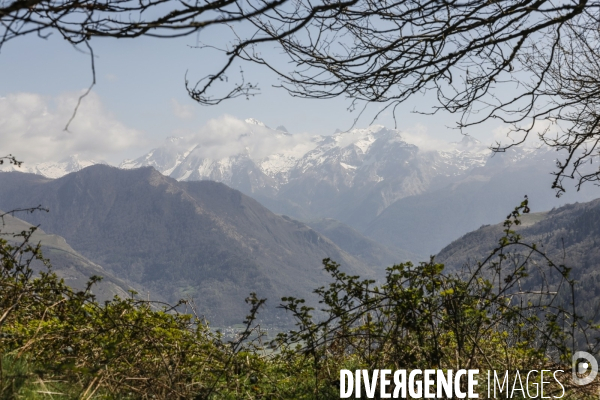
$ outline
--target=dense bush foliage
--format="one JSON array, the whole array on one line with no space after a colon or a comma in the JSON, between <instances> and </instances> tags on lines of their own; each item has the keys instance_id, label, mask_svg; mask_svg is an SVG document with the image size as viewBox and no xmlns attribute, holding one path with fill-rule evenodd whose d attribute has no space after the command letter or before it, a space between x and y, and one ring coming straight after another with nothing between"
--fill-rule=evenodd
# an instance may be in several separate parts
<instances>
[{"instance_id":1,"label":"dense bush foliage","mask_svg":"<svg viewBox=\"0 0 600 400\"><path fill-rule=\"evenodd\" d=\"M334 261L324 259L324 267L333 279L332 283L316 290L322 304L316 311L299 298L283 298L281 306L296 320L296 328L267 343L255 318L264 302L253 293L247 300L250 310L243 332L234 341L227 341L194 312L194 305L183 301L173 307L136 298L117 298L99 305L90 289L101 278L92 276L86 290L74 292L50 270L35 276L30 267L34 259L44 261L39 246L29 243L30 231L0 238L0 352L2 356L0 391L2 398L52 398L211 399L339 399L339 369L479 369L481 374L490 369L499 370L563 369L567 397L581 398L597 389L593 384L583 387L569 386L570 358L575 347L593 341L596 327L577 315L574 302L574 282L569 279L569 268L552 263L533 245L524 244L513 230L521 211L527 211L526 200L506 219L504 234L491 256L459 274L449 274L433 259L415 266L410 263L391 266L382 284L345 274ZM575 349L595 351L593 347Z\"/></svg>"}]
</instances>

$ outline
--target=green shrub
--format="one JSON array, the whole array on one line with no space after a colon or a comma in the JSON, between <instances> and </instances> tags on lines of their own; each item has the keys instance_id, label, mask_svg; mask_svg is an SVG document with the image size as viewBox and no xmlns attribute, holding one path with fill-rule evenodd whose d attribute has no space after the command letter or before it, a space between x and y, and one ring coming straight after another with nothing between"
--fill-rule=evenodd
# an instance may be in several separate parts
<instances>
[{"instance_id":1,"label":"green shrub","mask_svg":"<svg viewBox=\"0 0 600 400\"><path fill-rule=\"evenodd\" d=\"M380 285L341 272L337 263L324 259L324 267L334 280L330 285L315 290L321 300L318 314L301 299L284 297L282 306L296 322L296 329L280 335L269 344L255 319L264 301L252 293L247 300L250 311L240 336L230 343L194 313L193 305L183 301L173 306L137 299L134 293L127 299L117 297L100 305L89 290L101 278L92 276L85 290L73 291L49 269L35 277L30 267L34 260L45 262L39 247L28 243L33 230L16 235L21 241L0 239L0 351L2 355L1 398L65 398L92 399L332 399L339 398L339 369L479 369L484 375L486 370L555 369L569 360L577 341L596 333L596 327L582 320L575 312L573 281L569 279L569 268L552 263L533 245L522 243L513 228L527 204L526 200L506 219L504 235L490 256L469 270L449 274L434 259L415 265L406 262L388 268L385 282ZM596 386L576 387L567 385L569 395L581 399ZM545 262L541 281L539 265Z\"/></svg>"}]
</instances>

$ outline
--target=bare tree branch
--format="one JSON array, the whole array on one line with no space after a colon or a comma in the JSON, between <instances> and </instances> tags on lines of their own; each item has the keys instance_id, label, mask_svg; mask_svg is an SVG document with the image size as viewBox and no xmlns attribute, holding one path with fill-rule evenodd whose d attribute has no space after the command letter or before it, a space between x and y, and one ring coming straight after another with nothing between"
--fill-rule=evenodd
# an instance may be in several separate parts
<instances>
[{"instance_id":1,"label":"bare tree branch","mask_svg":"<svg viewBox=\"0 0 600 400\"><path fill-rule=\"evenodd\" d=\"M499 121L516 140L491 146L494 151L502 151L523 143L531 134L538 135L545 144L565 152L557 162L554 185L558 195L564 191L563 179L576 179L578 187L587 182L600 180L600 169L585 165L598 159L600 88L598 75L600 0L569 0L557 3L549 0L416 0L294 0L207 0L190 3L183 0L38 0L14 1L0 0L0 45L17 37L32 33L45 37L55 31L72 44L88 44L92 37L132 38L141 36L178 37L191 34L213 25L228 25L233 31L233 40L223 51L227 57L224 64L214 73L193 84L186 80L188 94L201 105L214 105L231 98L256 96L259 92L257 84L248 82L242 71L241 81L229 82L230 71L244 61L262 65L278 77L279 87L297 97L325 99L343 96L351 100L350 110L371 103L380 103L395 116L397 107L418 93L433 92L438 98L431 108L417 112L432 114L444 111L457 115L456 128L462 130L472 129L487 121ZM276 55L260 52L265 46L282 50ZM221 94L216 94L221 84L227 88ZM202 47L216 48L213 43Z\"/></svg>"},{"instance_id":2,"label":"bare tree branch","mask_svg":"<svg viewBox=\"0 0 600 400\"><path fill-rule=\"evenodd\" d=\"M554 185L558 195L565 190L562 184L564 178L577 179L579 188L584 182L599 180L600 170L583 172L582 166L598 156L598 91L599 2L583 0L557 3L545 0L494 1L478 0L463 2L457 1L356 0L352 1L295 2L293 7L278 8L247 18L255 29L250 37L239 38L227 52L227 62L216 74L188 89L192 98L202 104L215 104L231 95L217 99L210 94L214 83L222 79L237 59L264 65L279 77L281 87L295 97L326 99L342 96L350 98L352 110L361 102L384 104L384 110L392 109L395 118L396 108L416 94L431 91L437 94L437 103L419 113L434 114L443 110L457 115L456 128L462 130L474 128L487 121L495 120L507 127L518 138L513 142L495 144L492 150L501 151L523 143L533 132L547 145L566 152L566 156L557 162ZM289 62L284 64L276 57L265 57L259 49L266 44L279 46ZM563 133L552 137L558 129Z\"/></svg>"}]
</instances>

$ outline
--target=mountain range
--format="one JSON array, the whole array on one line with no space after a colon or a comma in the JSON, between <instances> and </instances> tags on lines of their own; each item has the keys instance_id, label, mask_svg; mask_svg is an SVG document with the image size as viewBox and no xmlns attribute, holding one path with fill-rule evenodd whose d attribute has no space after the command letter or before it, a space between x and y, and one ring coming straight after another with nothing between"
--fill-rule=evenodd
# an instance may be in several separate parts
<instances>
[{"instance_id":1,"label":"mountain range","mask_svg":"<svg viewBox=\"0 0 600 400\"><path fill-rule=\"evenodd\" d=\"M178 180L212 180L222 182L255 198L274 212L305 220L319 218L333 218L359 229L363 227L397 199L420 194L475 166L485 164L490 151L474 139L466 135L460 143L450 143L445 151L420 151L418 147L407 142L400 131L378 126L321 136L299 139L285 131L272 130L256 120L248 119L237 141L261 144L262 151L247 146L228 152L214 149L203 141L198 142L195 138L169 137L162 146L137 159L123 162L120 168L134 168L152 166L162 173Z\"/></svg>"},{"instance_id":2,"label":"mountain range","mask_svg":"<svg viewBox=\"0 0 600 400\"><path fill-rule=\"evenodd\" d=\"M134 160L125 160L120 166L123 170L149 166L179 181L211 180L221 182L255 199L275 213L305 222L318 231L319 221L329 226L346 227L386 248L385 252L398 255L400 260L418 261L438 252L448 243L482 225L496 223L527 194L534 210L545 210L577 201L589 201L600 196L596 187L587 184L580 192L571 188L559 199L551 188L557 153L543 148L519 147L503 153L491 153L487 146L468 136L455 143L449 143L437 149L421 148L411 143L410 136L400 131L378 126L342 132L327 136L291 134L283 127L272 129L254 118L243 121L236 120L232 129L230 121L217 121L207 130L197 135L169 138L160 146ZM54 177L61 171L72 170L64 163L55 167L48 165L31 167L39 173ZM72 169L77 171L77 163L71 163Z\"/></svg>"},{"instance_id":3,"label":"mountain range","mask_svg":"<svg viewBox=\"0 0 600 400\"><path fill-rule=\"evenodd\" d=\"M556 152L541 148L521 147L502 153L492 153L486 145L467 135L459 142L447 144L442 150L422 149L410 143L403 132L379 126L296 140L285 128L273 130L258 121L251 119L245 122L237 141L247 145L227 150L198 138L169 138L164 144L138 159L121 163L122 169L150 166L178 180L213 180L222 182L256 199L272 211L310 223L320 219L333 219L412 261L435 255L449 242L482 225L497 222L528 194L534 210L545 210L576 201L588 201L600 196L597 188L587 185L580 192L571 188L559 199L551 188ZM259 152L252 147L252 143L264 143Z\"/></svg>"},{"instance_id":4,"label":"mountain range","mask_svg":"<svg viewBox=\"0 0 600 400\"><path fill-rule=\"evenodd\" d=\"M261 316L267 323L282 323L285 317L276 308L281 296L311 297L311 291L328 281L319 262L327 256L341 263L347 272L377 279L382 276L385 266L408 260L419 260L421 256L403 248L420 250L437 246L442 250L437 257L451 269L458 269L465 261L481 259L496 245L501 233L501 225L486 225L447 245L445 237L460 237L459 232L477 229L472 226L482 220L497 224L521 199L518 191L538 193L547 187L538 179L544 170L544 154L530 155L537 168L512 164L494 170L494 159L474 168L445 187L402 199L386 209L369 226L369 234L379 240L369 239L356 229L332 218L315 219L304 223L287 216L274 214L256 201L236 190L214 181L179 181L161 174L153 168L121 169L104 165L95 165L54 180L33 174L10 172L0 174L0 208L5 210L41 204L51 209L49 213L24 214L23 220L11 219L8 228L18 231L39 224L46 232L39 230L33 240L41 240L59 274L75 287L81 287L89 275L102 275L107 278L98 290L99 297L108 298L115 294L124 295L129 288L172 302L182 298L193 299L199 311L216 325L239 323L247 311L243 300L252 290L269 299L268 307ZM598 251L600 200L566 205L546 212L527 215L519 232L527 239L543 245L553 259L563 257L574 269L574 276L593 297L600 296L600 278L596 272L600 259ZM548 209L554 198L547 198L537 203L529 202L533 209Z\"/></svg>"},{"instance_id":5,"label":"mountain range","mask_svg":"<svg viewBox=\"0 0 600 400\"><path fill-rule=\"evenodd\" d=\"M253 199L221 183L210 181L195 181L181 182L161 174L152 167L127 170L101 165L95 165L57 179L49 179L38 175L15 172L0 173L0 208L7 210L41 204L51 212L26 214L21 217L30 224L39 225L47 232L61 236L77 251L115 276L134 286L142 286L171 302L182 298L193 299L199 312L218 325L242 322L247 311L244 299L251 292L268 299L268 307L260 316L266 321L277 321L283 316L276 308L282 296L310 297L313 289L323 285L327 278L322 269L321 260L328 257L340 262L348 273L376 277L377 272L373 265L345 252L324 236L299 221L272 213Z\"/></svg>"},{"instance_id":6,"label":"mountain range","mask_svg":"<svg viewBox=\"0 0 600 400\"><path fill-rule=\"evenodd\" d=\"M11 171L31 173L40 175L49 178L58 178L72 172L76 172L91 165L100 164L108 164L104 161L99 161L83 159L75 153L58 162L44 162L32 165L27 163L24 163L17 167L17 166L11 164L2 166L4 171Z\"/></svg>"}]
</instances>

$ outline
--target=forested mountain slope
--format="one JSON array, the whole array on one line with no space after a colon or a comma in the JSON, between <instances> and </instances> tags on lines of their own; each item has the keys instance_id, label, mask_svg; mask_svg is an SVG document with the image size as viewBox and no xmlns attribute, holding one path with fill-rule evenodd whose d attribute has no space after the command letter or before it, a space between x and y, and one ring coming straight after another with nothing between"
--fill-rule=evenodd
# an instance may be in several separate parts
<instances>
[{"instance_id":1,"label":"forested mountain slope","mask_svg":"<svg viewBox=\"0 0 600 400\"><path fill-rule=\"evenodd\" d=\"M73 249L62 236L45 233L42 229L37 228L28 241L33 245L41 244L44 258L48 259L52 266L52 271L65 280L66 284L77 290L82 290L86 288L88 281L92 276L102 276L102 280L93 286L92 292L99 301L110 300L115 294L123 298L131 296L130 290L134 290L145 296L144 289L141 285L132 286L117 278L99 265L92 262ZM23 231L28 232L32 225L7 213L0 222L0 238L4 239L11 243L18 244L23 242L23 236L17 236ZM31 267L37 272L46 269L40 261L34 260Z\"/></svg>"},{"instance_id":2,"label":"forested mountain slope","mask_svg":"<svg viewBox=\"0 0 600 400\"><path fill-rule=\"evenodd\" d=\"M106 268L116 276L146 286L171 301L184 297L193 298L201 313L215 324L240 323L248 311L243 299L251 292L257 292L258 296L268 298L269 308L261 315L266 319L275 320L281 316L274 311L282 296L296 296L309 297L313 288L323 285L325 277L320 261L327 256L343 264L348 271L370 277L374 270L341 250L329 240L300 222L275 215L254 200L220 183L210 181L180 182L162 175L151 167L127 170L101 165L96 165L54 180L35 175L12 172L0 174L0 208L7 209L41 204L50 209L50 213L36 213L23 216L28 222L41 225L46 231L63 236L77 251Z\"/></svg>"},{"instance_id":3,"label":"forested mountain slope","mask_svg":"<svg viewBox=\"0 0 600 400\"><path fill-rule=\"evenodd\" d=\"M522 217L523 224L515 229L522 237L523 242L534 243L556 264L563 264L571 268L571 277L578 282L579 298L588 313L597 311L596 306L600 297L600 198L591 202L570 204L547 212L527 214ZM484 259L498 245L498 241L503 235L502 223L483 227L465 235L444 248L437 256L437 260L445 264L448 270L456 270L468 263L473 264Z\"/></svg>"}]
</instances>

